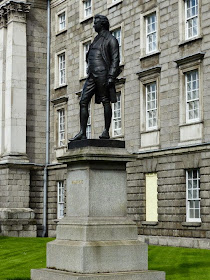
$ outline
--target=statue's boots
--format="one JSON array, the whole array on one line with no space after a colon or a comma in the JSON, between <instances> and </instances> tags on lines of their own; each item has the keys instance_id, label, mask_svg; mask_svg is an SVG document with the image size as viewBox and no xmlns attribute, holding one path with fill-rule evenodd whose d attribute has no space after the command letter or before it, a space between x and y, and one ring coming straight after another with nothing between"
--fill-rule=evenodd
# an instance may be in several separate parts
<instances>
[{"instance_id":1,"label":"statue's boots","mask_svg":"<svg viewBox=\"0 0 210 280\"><path fill-rule=\"evenodd\" d=\"M81 131L77 134L75 135L77 136L75 136L68 141L83 140L87 139L86 134L83 133L83 131Z\"/></svg>"},{"instance_id":2,"label":"statue's boots","mask_svg":"<svg viewBox=\"0 0 210 280\"><path fill-rule=\"evenodd\" d=\"M102 102L104 107L104 116L105 124L105 128L101 135L98 137L101 139L110 139L109 130L111 122L112 114L112 110L111 105L108 99L107 100L106 96Z\"/></svg>"},{"instance_id":3,"label":"statue's boots","mask_svg":"<svg viewBox=\"0 0 210 280\"><path fill-rule=\"evenodd\" d=\"M87 139L86 132L87 123L89 114L88 113L88 104L84 103L85 104L81 103L80 104L80 131L77 135L68 141L83 140Z\"/></svg>"},{"instance_id":4,"label":"statue's boots","mask_svg":"<svg viewBox=\"0 0 210 280\"><path fill-rule=\"evenodd\" d=\"M109 131L108 131L105 129L99 137L101 139L110 139Z\"/></svg>"}]
</instances>

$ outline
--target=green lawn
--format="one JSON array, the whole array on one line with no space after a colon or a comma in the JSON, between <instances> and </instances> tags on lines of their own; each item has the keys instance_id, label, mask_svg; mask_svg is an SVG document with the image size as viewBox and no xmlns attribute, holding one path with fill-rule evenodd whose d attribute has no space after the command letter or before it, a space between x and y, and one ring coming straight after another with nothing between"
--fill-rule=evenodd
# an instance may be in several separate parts
<instances>
[{"instance_id":1,"label":"green lawn","mask_svg":"<svg viewBox=\"0 0 210 280\"><path fill-rule=\"evenodd\" d=\"M166 272L166 280L210 280L210 250L206 250L186 248L166 247L153 246L149 246L149 270L161 270Z\"/></svg>"},{"instance_id":2,"label":"green lawn","mask_svg":"<svg viewBox=\"0 0 210 280\"><path fill-rule=\"evenodd\" d=\"M149 270L161 270L166 272L166 280L210 280L210 250L206 250L192 249L169 247L149 246ZM30 280L30 270L33 268L41 268L46 266L46 243L52 240L52 238L22 238L0 237L0 280Z\"/></svg>"},{"instance_id":3,"label":"green lawn","mask_svg":"<svg viewBox=\"0 0 210 280\"><path fill-rule=\"evenodd\" d=\"M0 237L0 280L30 280L30 270L33 268L42 268L46 267L46 243L54 239L46 238L22 238L4 237Z\"/></svg>"}]
</instances>

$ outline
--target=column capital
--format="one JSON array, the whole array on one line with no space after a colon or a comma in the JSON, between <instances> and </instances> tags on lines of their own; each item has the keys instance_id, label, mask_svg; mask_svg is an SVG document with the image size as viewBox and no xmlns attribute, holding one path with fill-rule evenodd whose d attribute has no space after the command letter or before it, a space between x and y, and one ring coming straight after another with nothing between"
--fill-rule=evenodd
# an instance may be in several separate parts
<instances>
[{"instance_id":1,"label":"column capital","mask_svg":"<svg viewBox=\"0 0 210 280\"><path fill-rule=\"evenodd\" d=\"M4 26L7 22L7 24L11 21L16 21L25 23L26 19L26 13L28 13L30 9L30 3L18 2L14 1L10 1L5 3L1 6L0 7L0 27Z\"/></svg>"}]
</instances>

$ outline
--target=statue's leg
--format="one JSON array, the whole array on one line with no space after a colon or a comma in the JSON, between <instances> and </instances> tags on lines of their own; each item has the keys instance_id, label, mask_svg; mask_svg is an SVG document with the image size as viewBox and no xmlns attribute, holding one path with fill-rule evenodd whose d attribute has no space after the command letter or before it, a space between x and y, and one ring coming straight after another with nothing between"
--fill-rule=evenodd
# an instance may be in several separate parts
<instances>
[{"instance_id":1,"label":"statue's leg","mask_svg":"<svg viewBox=\"0 0 210 280\"><path fill-rule=\"evenodd\" d=\"M101 139L108 139L110 138L109 131L111 123L112 115L112 109L109 99L107 97L103 97L102 100L102 101L104 108L104 114L105 128L101 135L98 137Z\"/></svg>"},{"instance_id":2,"label":"statue's leg","mask_svg":"<svg viewBox=\"0 0 210 280\"><path fill-rule=\"evenodd\" d=\"M95 84L93 79L94 78L90 77L86 80L86 82L84 86L80 101L80 129L79 133L73 138L69 140L71 141L78 140L82 140L87 139L86 133L87 123L89 115L88 110L88 105L94 93Z\"/></svg>"}]
</instances>

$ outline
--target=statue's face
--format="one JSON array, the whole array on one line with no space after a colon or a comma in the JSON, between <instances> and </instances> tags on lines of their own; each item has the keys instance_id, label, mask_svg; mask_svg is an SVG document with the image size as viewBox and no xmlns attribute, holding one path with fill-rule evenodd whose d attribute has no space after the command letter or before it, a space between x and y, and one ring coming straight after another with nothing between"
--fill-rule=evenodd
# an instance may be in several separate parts
<instances>
[{"instance_id":1,"label":"statue's face","mask_svg":"<svg viewBox=\"0 0 210 280\"><path fill-rule=\"evenodd\" d=\"M93 26L96 32L99 33L102 29L101 20L98 18L97 17L94 21L94 25Z\"/></svg>"}]
</instances>

